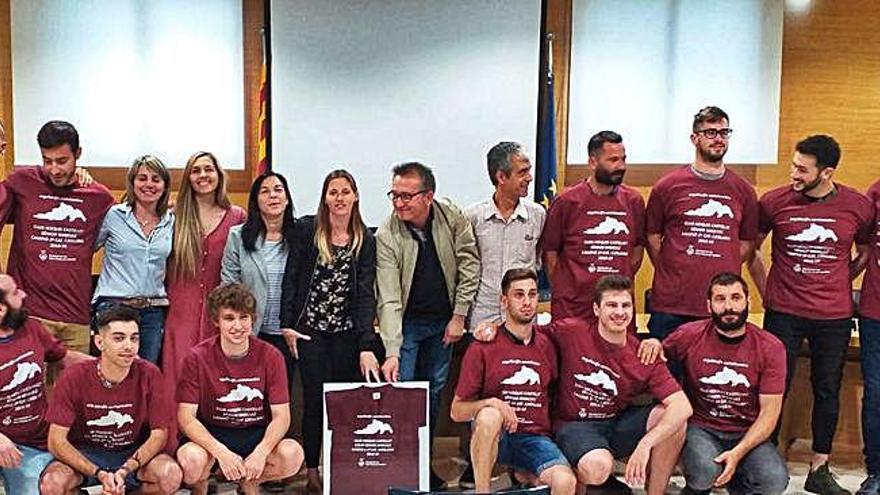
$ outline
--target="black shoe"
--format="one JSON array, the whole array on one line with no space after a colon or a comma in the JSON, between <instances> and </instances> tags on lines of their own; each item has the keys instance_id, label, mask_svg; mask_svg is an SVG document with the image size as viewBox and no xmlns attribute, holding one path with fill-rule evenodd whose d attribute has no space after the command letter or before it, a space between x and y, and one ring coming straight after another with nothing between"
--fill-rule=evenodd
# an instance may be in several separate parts
<instances>
[{"instance_id":1,"label":"black shoe","mask_svg":"<svg viewBox=\"0 0 880 495\"><path fill-rule=\"evenodd\" d=\"M475 489L475 484L474 473L472 464L468 464L467 468L465 470L460 477L458 483L458 487L465 489Z\"/></svg>"},{"instance_id":2,"label":"black shoe","mask_svg":"<svg viewBox=\"0 0 880 495\"><path fill-rule=\"evenodd\" d=\"M446 490L447 484L445 480L440 477L432 470L430 474L430 480L429 485L431 491L441 491Z\"/></svg>"},{"instance_id":3,"label":"black shoe","mask_svg":"<svg viewBox=\"0 0 880 495\"><path fill-rule=\"evenodd\" d=\"M591 493L600 493L603 495L632 495L633 493L630 487L625 483L618 479L612 473L603 484L598 486L593 490L587 490Z\"/></svg>"},{"instance_id":4,"label":"black shoe","mask_svg":"<svg viewBox=\"0 0 880 495\"><path fill-rule=\"evenodd\" d=\"M702 491L694 490L687 486L686 486L680 491L680 495L707 495L711 494L711 490L706 490Z\"/></svg>"},{"instance_id":5,"label":"black shoe","mask_svg":"<svg viewBox=\"0 0 880 495\"><path fill-rule=\"evenodd\" d=\"M880 475L874 474L868 476L862 483L860 487L856 493L856 495L880 495Z\"/></svg>"},{"instance_id":6,"label":"black shoe","mask_svg":"<svg viewBox=\"0 0 880 495\"><path fill-rule=\"evenodd\" d=\"M804 489L809 492L824 495L851 495L851 492L841 487L838 483L829 469L827 462L814 471L809 472L804 485Z\"/></svg>"}]
</instances>

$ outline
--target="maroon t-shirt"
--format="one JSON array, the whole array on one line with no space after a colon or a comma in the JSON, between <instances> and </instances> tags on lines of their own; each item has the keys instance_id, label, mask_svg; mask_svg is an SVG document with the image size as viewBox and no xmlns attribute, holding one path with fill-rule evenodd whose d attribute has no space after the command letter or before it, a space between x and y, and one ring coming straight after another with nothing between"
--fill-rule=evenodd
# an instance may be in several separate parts
<instances>
[{"instance_id":1,"label":"maroon t-shirt","mask_svg":"<svg viewBox=\"0 0 880 495\"><path fill-rule=\"evenodd\" d=\"M876 181L867 191L867 196L875 208L874 234L871 239L870 254L865 276L863 281L859 312L862 315L875 320L880 320L880 181Z\"/></svg>"},{"instance_id":2,"label":"maroon t-shirt","mask_svg":"<svg viewBox=\"0 0 880 495\"><path fill-rule=\"evenodd\" d=\"M545 335L535 332L528 345L511 334L502 326L498 336L491 342L473 342L468 348L461 365L461 370L454 394L463 400L472 401L493 397L503 400L515 410L518 423L517 433L552 435L552 427L549 414L551 401L550 388L557 378L557 357L553 345Z\"/></svg>"},{"instance_id":3,"label":"maroon t-shirt","mask_svg":"<svg viewBox=\"0 0 880 495\"><path fill-rule=\"evenodd\" d=\"M66 356L67 350L63 343L47 331L40 322L34 319L28 319L24 326L14 332L10 337L0 340L0 432L8 437L15 443L46 450L48 427L45 417L47 406L44 383L45 362L57 362Z\"/></svg>"},{"instance_id":4,"label":"maroon t-shirt","mask_svg":"<svg viewBox=\"0 0 880 495\"><path fill-rule=\"evenodd\" d=\"M681 389L664 364L658 361L650 365L643 365L637 357L639 339L628 333L625 346L612 344L600 336L597 323L589 323L573 318L555 321L544 327L538 327L540 331L546 332L554 343L560 356L559 382L556 394L556 405L553 419L568 421L614 418L630 405L634 397L647 391L658 400L662 400Z\"/></svg>"},{"instance_id":5,"label":"maroon t-shirt","mask_svg":"<svg viewBox=\"0 0 880 495\"><path fill-rule=\"evenodd\" d=\"M115 201L107 188L97 183L84 187L76 183L69 187L55 187L44 177L39 167L17 167L4 183L9 195L5 204L0 205L0 217L14 222L13 238L7 265L8 272L28 295L23 304L31 315L46 319L88 325L89 321L90 300L92 291L91 270L95 242L105 214Z\"/></svg>"},{"instance_id":6,"label":"maroon t-shirt","mask_svg":"<svg viewBox=\"0 0 880 495\"><path fill-rule=\"evenodd\" d=\"M767 280L764 306L776 311L811 319L825 320L849 318L853 312L850 271L849 267L853 243L868 244L874 232L874 209L867 197L844 185L836 184L838 193L825 201L815 202L788 186L779 187L764 194L760 201L760 229L762 233L772 233L772 263Z\"/></svg>"},{"instance_id":7,"label":"maroon t-shirt","mask_svg":"<svg viewBox=\"0 0 880 495\"><path fill-rule=\"evenodd\" d=\"M746 332L742 340L736 343L725 342L721 340L711 320L701 320L684 324L664 339L663 347L667 357L683 364L685 374L684 387L694 411L691 421L700 426L726 432L746 432L757 419L760 409L759 395L782 395L785 389L786 367L785 347L775 336L750 323L746 323Z\"/></svg>"},{"instance_id":8,"label":"maroon t-shirt","mask_svg":"<svg viewBox=\"0 0 880 495\"><path fill-rule=\"evenodd\" d=\"M198 404L197 418L204 424L227 428L240 428L259 427L268 425L272 418L270 406L289 403L290 397L284 359L281 353L270 344L251 336L247 355L238 359L230 358L223 354L219 335L199 343L184 360L177 392L177 403Z\"/></svg>"},{"instance_id":9,"label":"maroon t-shirt","mask_svg":"<svg viewBox=\"0 0 880 495\"><path fill-rule=\"evenodd\" d=\"M414 388L399 388L391 384L376 387L363 385L351 390L327 391L325 395L327 426L332 432L332 446L330 450L330 494L346 494L385 495L390 487L419 489L419 428L427 425L426 390Z\"/></svg>"},{"instance_id":10,"label":"maroon t-shirt","mask_svg":"<svg viewBox=\"0 0 880 495\"><path fill-rule=\"evenodd\" d=\"M661 234L663 238L659 260L655 260L651 302L653 311L692 316L708 316L705 301L705 293L711 278L719 272L741 273L740 242L755 240L757 236L758 211L756 194L752 186L729 169L717 180L703 179L694 174L690 166L682 166L665 175L652 189L646 208L646 234Z\"/></svg>"},{"instance_id":11,"label":"maroon t-shirt","mask_svg":"<svg viewBox=\"0 0 880 495\"><path fill-rule=\"evenodd\" d=\"M125 450L143 443L152 429L168 428L170 417L169 411L173 409L168 392L162 388L161 372L154 364L142 359L135 359L127 376L122 382L109 389L103 385L97 373L98 360L82 362L65 369L56 385L47 416L48 423L70 428L68 439L76 448L92 448L113 451Z\"/></svg>"},{"instance_id":12,"label":"maroon t-shirt","mask_svg":"<svg viewBox=\"0 0 880 495\"><path fill-rule=\"evenodd\" d=\"M551 203L540 242L540 249L544 251L554 251L558 253L558 260L552 279L552 299L551 308L553 319L559 319L574 316L586 319L595 319L592 307L594 286L600 277L611 274L620 274L632 277L630 257L635 246L644 246L644 226L645 204L639 192L624 185L618 186L611 195L596 195L587 182L583 182L567 189Z\"/></svg>"}]
</instances>

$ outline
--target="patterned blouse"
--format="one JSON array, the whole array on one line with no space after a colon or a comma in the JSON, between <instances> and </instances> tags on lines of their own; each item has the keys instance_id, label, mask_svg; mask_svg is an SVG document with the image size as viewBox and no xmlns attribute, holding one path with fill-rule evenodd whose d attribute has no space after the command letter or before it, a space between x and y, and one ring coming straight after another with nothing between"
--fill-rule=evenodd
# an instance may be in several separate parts
<instances>
[{"instance_id":1,"label":"patterned blouse","mask_svg":"<svg viewBox=\"0 0 880 495\"><path fill-rule=\"evenodd\" d=\"M334 333L351 330L353 326L353 321L351 315L351 302L349 297L352 281L351 273L354 260L350 246L333 246L333 260L327 264L318 261L315 266L304 315L304 323L308 328L323 332Z\"/></svg>"}]
</instances>

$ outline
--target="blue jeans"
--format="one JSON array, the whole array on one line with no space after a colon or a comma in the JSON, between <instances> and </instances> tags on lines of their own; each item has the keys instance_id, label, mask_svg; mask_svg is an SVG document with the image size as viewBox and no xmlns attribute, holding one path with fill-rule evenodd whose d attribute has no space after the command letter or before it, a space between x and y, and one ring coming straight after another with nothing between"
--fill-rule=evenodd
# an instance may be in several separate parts
<instances>
[{"instance_id":1,"label":"blue jeans","mask_svg":"<svg viewBox=\"0 0 880 495\"><path fill-rule=\"evenodd\" d=\"M161 354L161 350L163 338L166 308L162 307L146 307L148 308L137 309L140 318L139 329L139 335L140 341L138 353L140 357L153 363L157 363ZM97 330L97 314L119 304L115 302L99 298L93 308L93 329Z\"/></svg>"},{"instance_id":2,"label":"blue jeans","mask_svg":"<svg viewBox=\"0 0 880 495\"><path fill-rule=\"evenodd\" d=\"M401 381L428 381L430 385L429 401L429 410L430 432L433 439L442 393L448 378L453 346L444 346L443 341L447 321L403 320L403 342L400 350L399 377Z\"/></svg>"},{"instance_id":3,"label":"blue jeans","mask_svg":"<svg viewBox=\"0 0 880 495\"><path fill-rule=\"evenodd\" d=\"M859 323L861 368L864 382L864 394L862 408L862 429L866 469L868 474L880 475L880 321L862 317Z\"/></svg>"},{"instance_id":4,"label":"blue jeans","mask_svg":"<svg viewBox=\"0 0 880 495\"><path fill-rule=\"evenodd\" d=\"M695 492L708 494L725 465L714 462L714 458L737 445L744 435L743 433L726 433L690 424L687 428L686 442L680 458L688 488ZM733 478L727 486L728 492L732 495L748 495L753 494L774 495L784 493L789 481L788 470L775 445L769 441L765 441L753 449L741 459Z\"/></svg>"},{"instance_id":5,"label":"blue jeans","mask_svg":"<svg viewBox=\"0 0 880 495\"><path fill-rule=\"evenodd\" d=\"M702 317L686 315L681 315L659 312L652 312L647 325L650 337L662 340L681 325L690 322L706 318Z\"/></svg>"},{"instance_id":6,"label":"blue jeans","mask_svg":"<svg viewBox=\"0 0 880 495\"><path fill-rule=\"evenodd\" d=\"M41 474L47 465L53 461L53 456L48 452L20 444L15 444L23 456L19 468L0 468L0 476L5 485L5 493L9 494L34 495L39 495L39 487Z\"/></svg>"},{"instance_id":7,"label":"blue jeans","mask_svg":"<svg viewBox=\"0 0 880 495\"><path fill-rule=\"evenodd\" d=\"M545 470L557 465L569 465L564 455L551 438L543 435L520 433L511 434L506 431L502 431L498 446L497 463L508 466L520 471L524 471L539 476Z\"/></svg>"}]
</instances>

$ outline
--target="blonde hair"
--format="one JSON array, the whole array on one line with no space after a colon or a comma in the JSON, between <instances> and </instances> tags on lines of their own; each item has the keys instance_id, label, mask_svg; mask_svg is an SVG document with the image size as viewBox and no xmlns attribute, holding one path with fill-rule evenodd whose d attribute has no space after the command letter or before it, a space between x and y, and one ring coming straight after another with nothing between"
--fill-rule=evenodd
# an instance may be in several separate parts
<instances>
[{"instance_id":1,"label":"blonde hair","mask_svg":"<svg viewBox=\"0 0 880 495\"><path fill-rule=\"evenodd\" d=\"M172 277L192 278L196 275L198 262L202 249L202 240L206 233L200 220L198 205L190 178L191 171L196 161L203 157L209 157L218 173L218 184L214 194L215 204L227 210L231 205L226 189L227 174L219 164L216 157L210 152L201 151L192 155L188 160L182 175L181 186L176 198L175 213L175 222L172 258L173 266Z\"/></svg>"},{"instance_id":2,"label":"blonde hair","mask_svg":"<svg viewBox=\"0 0 880 495\"><path fill-rule=\"evenodd\" d=\"M348 181L354 193L358 195L358 189L354 178L347 170L339 169L329 173L324 180L316 217L314 241L319 254L319 261L323 264L329 264L334 258L331 246L332 229L330 224L329 213L325 200L329 184L334 179L343 178ZM348 226L348 231L351 241L351 250L356 258L359 254L366 228L359 211L359 199L353 203L351 215Z\"/></svg>"},{"instance_id":3,"label":"blonde hair","mask_svg":"<svg viewBox=\"0 0 880 495\"><path fill-rule=\"evenodd\" d=\"M156 209L159 216L162 217L168 209L168 201L171 190L171 179L169 171L164 164L159 158L152 155L143 155L134 160L128 171L126 181L126 191L123 196L121 201L133 208L135 204L136 198L134 192L134 183L140 168L142 166L158 175L162 180L164 184L164 190L158 202Z\"/></svg>"}]
</instances>

